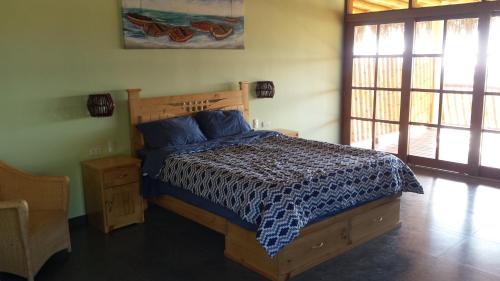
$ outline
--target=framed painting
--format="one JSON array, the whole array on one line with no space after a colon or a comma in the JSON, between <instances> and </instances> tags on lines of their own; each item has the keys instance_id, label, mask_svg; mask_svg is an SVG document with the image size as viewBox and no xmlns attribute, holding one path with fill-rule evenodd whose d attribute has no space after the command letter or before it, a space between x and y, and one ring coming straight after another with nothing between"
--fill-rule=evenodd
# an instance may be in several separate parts
<instances>
[{"instance_id":1,"label":"framed painting","mask_svg":"<svg viewBox=\"0 0 500 281\"><path fill-rule=\"evenodd\" d=\"M125 48L140 49L175 48L204 49L244 49L244 0L122 0L122 17Z\"/></svg>"}]
</instances>

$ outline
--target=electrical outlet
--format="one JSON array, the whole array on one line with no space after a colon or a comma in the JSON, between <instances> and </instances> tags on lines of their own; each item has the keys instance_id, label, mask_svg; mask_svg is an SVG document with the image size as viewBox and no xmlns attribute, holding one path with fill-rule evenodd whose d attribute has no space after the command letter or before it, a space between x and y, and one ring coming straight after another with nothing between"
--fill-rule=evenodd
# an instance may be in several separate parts
<instances>
[{"instance_id":1,"label":"electrical outlet","mask_svg":"<svg viewBox=\"0 0 500 281\"><path fill-rule=\"evenodd\" d=\"M262 128L269 129L271 126L271 121L262 121L262 125L261 123Z\"/></svg>"},{"instance_id":2,"label":"electrical outlet","mask_svg":"<svg viewBox=\"0 0 500 281\"><path fill-rule=\"evenodd\" d=\"M113 140L107 140L106 147L106 152L110 154L114 153L116 145L115 141Z\"/></svg>"},{"instance_id":3,"label":"electrical outlet","mask_svg":"<svg viewBox=\"0 0 500 281\"><path fill-rule=\"evenodd\" d=\"M259 127L259 120L257 119L253 119L253 123L252 126L253 124L253 129L258 129Z\"/></svg>"},{"instance_id":4,"label":"electrical outlet","mask_svg":"<svg viewBox=\"0 0 500 281\"><path fill-rule=\"evenodd\" d=\"M106 153L107 147L100 144L99 144L92 147L89 150L89 156L93 157L100 156L101 156Z\"/></svg>"}]
</instances>

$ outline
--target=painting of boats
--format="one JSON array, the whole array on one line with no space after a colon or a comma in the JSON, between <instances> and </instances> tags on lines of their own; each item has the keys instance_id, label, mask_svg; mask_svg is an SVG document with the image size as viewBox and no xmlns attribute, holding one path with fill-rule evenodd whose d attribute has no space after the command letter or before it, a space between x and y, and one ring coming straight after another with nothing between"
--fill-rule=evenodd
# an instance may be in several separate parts
<instances>
[{"instance_id":1,"label":"painting of boats","mask_svg":"<svg viewBox=\"0 0 500 281\"><path fill-rule=\"evenodd\" d=\"M244 29L243 0L178 0L174 1L166 0L122 0L122 18L125 48L138 49L178 48L201 49L244 49Z\"/></svg>"}]
</instances>

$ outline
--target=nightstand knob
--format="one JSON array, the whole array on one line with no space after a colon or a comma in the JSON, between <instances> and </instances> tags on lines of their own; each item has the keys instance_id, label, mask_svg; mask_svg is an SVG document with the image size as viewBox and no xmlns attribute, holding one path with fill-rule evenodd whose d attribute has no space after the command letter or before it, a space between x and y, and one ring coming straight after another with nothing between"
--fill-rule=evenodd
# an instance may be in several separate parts
<instances>
[{"instance_id":1,"label":"nightstand knob","mask_svg":"<svg viewBox=\"0 0 500 281\"><path fill-rule=\"evenodd\" d=\"M106 200L105 205L108 210L108 213L112 212L113 204L113 202L111 201L107 201Z\"/></svg>"}]
</instances>

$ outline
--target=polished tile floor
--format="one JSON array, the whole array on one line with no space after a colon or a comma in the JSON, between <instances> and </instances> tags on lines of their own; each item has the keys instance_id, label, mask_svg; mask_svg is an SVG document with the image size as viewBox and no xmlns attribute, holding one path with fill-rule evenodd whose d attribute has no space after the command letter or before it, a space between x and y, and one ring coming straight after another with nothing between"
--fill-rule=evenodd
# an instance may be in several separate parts
<instances>
[{"instance_id":1,"label":"polished tile floor","mask_svg":"<svg viewBox=\"0 0 500 281\"><path fill-rule=\"evenodd\" d=\"M298 280L381 280L385 281L396 280L461 280L465 281L486 280L500 280L500 189L484 185L475 185L420 173L419 177L425 189L425 195L404 194L402 205L402 227L323 264L293 279ZM67 281L72 280L161 281L186 280L265 280L258 275L224 258L223 253L223 236L164 210L152 207L146 213L147 223L118 230L107 236L90 227L81 227L72 230L73 253L69 255L65 253L56 254L43 268L35 280ZM11 275L0 274L0 281L24 280Z\"/></svg>"}]
</instances>

